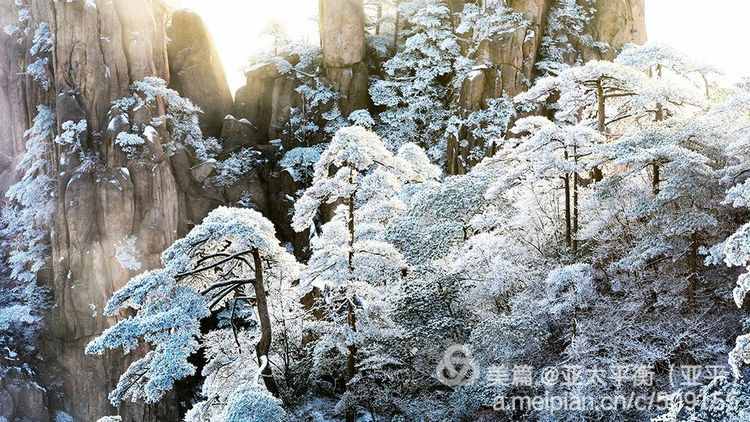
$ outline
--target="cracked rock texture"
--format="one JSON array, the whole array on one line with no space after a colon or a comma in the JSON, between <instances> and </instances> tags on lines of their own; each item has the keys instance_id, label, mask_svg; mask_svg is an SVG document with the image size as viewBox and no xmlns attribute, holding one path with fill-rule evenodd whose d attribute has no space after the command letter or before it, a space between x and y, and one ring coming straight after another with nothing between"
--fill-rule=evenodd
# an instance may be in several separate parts
<instances>
[{"instance_id":1,"label":"cracked rock texture","mask_svg":"<svg viewBox=\"0 0 750 422\"><path fill-rule=\"evenodd\" d=\"M17 42L15 38L0 30L0 193L4 193L10 185L17 180L16 166L24 149L23 133L29 126L26 96L23 82L25 78L19 70L23 68L25 56L26 46ZM2 1L0 5L0 29L16 22L16 7L12 1Z\"/></svg>"},{"instance_id":2,"label":"cracked rock texture","mask_svg":"<svg viewBox=\"0 0 750 422\"><path fill-rule=\"evenodd\" d=\"M12 421L46 421L50 419L50 415L47 403L47 394L46 390L31 378L17 371L9 373L4 373L0 380L0 420Z\"/></svg>"},{"instance_id":3,"label":"cracked rock texture","mask_svg":"<svg viewBox=\"0 0 750 422\"><path fill-rule=\"evenodd\" d=\"M125 161L113 144L116 133L108 133L111 101L129 94L129 85L150 75L169 80L166 28L167 10L161 2L154 0L99 0L93 8L85 2L54 2L34 0L32 6L40 11L34 18L49 23L55 34L53 65L55 101L58 128L64 122L86 120L89 128L80 141L85 153L98 154L103 160L93 169L82 164L79 155L60 145L54 146L53 165L57 173L57 207L52 234L52 287L55 303L48 317L48 328L43 340L50 381L60 385L60 395L50 402L53 408L63 410L77 420L92 420L115 413L106 397L118 378L132 359L112 352L102 357L83 355L86 344L113 322L101 312L109 296L136 273L123 268L113 255L121 241L134 236L144 269L158 266L160 253L178 237L180 207L177 182L170 162L163 153L151 160ZM172 420L176 417L174 408L128 405L119 409L124 420L142 421ZM144 124L164 113L163 106L131 116L131 122ZM154 140L156 150L171 140L166 130L161 129Z\"/></svg>"},{"instance_id":4,"label":"cracked rock texture","mask_svg":"<svg viewBox=\"0 0 750 422\"><path fill-rule=\"evenodd\" d=\"M524 91L538 75L537 64L540 58L540 49L543 35L547 33L547 22L549 9L554 6L556 0L508 0L508 7L525 15L527 24L498 40L483 42L475 56L479 62L484 63L483 67L472 72L462 86L458 101L461 106L469 110L478 110L485 106L488 99L507 95L512 97ZM625 44L630 43L642 44L646 41L645 0L597 0L595 6L596 12L585 30L594 40L607 43L610 47L604 52L582 46L576 46L577 53L583 62L595 59L613 59ZM459 146L453 142L448 149L448 172L452 174L461 174L467 170L461 157L467 157L474 146L470 144ZM451 0L452 10L460 10L463 6L463 0ZM579 57L570 57L572 63Z\"/></svg>"},{"instance_id":5,"label":"cracked rock texture","mask_svg":"<svg viewBox=\"0 0 750 422\"><path fill-rule=\"evenodd\" d=\"M368 71L365 63L366 49L364 26L365 19L362 0L319 0L320 17L319 22L320 34L323 57L327 77L331 83L339 92L341 96L339 106L343 114L347 115L352 111L359 109L366 109L368 105Z\"/></svg>"}]
</instances>

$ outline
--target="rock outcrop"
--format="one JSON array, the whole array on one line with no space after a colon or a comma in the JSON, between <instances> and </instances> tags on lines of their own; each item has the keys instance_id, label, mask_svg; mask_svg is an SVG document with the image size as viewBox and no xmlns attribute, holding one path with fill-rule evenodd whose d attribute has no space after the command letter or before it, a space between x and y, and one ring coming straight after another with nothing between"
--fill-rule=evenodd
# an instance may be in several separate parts
<instances>
[{"instance_id":1,"label":"rock outcrop","mask_svg":"<svg viewBox=\"0 0 750 422\"><path fill-rule=\"evenodd\" d=\"M484 106L486 99L495 98L505 95L513 96L527 89L530 82L536 74L535 64L538 56L545 24L545 18L552 0L511 0L508 5L511 9L522 14L526 19L526 23L515 30L499 39L482 41L474 57L481 66L472 72L462 88L460 99L462 107L472 110L476 110Z\"/></svg>"},{"instance_id":2,"label":"rock outcrop","mask_svg":"<svg viewBox=\"0 0 750 422\"><path fill-rule=\"evenodd\" d=\"M609 60L614 59L625 44L629 43L642 44L647 41L647 35L645 19L645 0L596 0L596 12L589 26L589 31L594 39L607 42L610 47L606 52L590 51L584 53L584 60L595 59L602 59Z\"/></svg>"},{"instance_id":3,"label":"rock outcrop","mask_svg":"<svg viewBox=\"0 0 750 422\"><path fill-rule=\"evenodd\" d=\"M356 109L366 109L369 101L368 94L368 71L365 63L366 55L366 46L364 28L364 12L362 0L319 0L320 21L319 19L321 45L326 76L340 94L339 106L343 114L347 115Z\"/></svg>"},{"instance_id":4,"label":"rock outcrop","mask_svg":"<svg viewBox=\"0 0 750 422\"><path fill-rule=\"evenodd\" d=\"M289 117L290 107L299 104L298 96L294 90L298 84L290 75L282 74L275 63L268 62L254 65L246 73L246 84L236 92L232 115L238 119L245 119L253 126L248 141L253 144L263 144L280 136ZM297 63L298 57L288 57L287 61L293 65Z\"/></svg>"},{"instance_id":5,"label":"rock outcrop","mask_svg":"<svg viewBox=\"0 0 750 422\"><path fill-rule=\"evenodd\" d=\"M122 0L53 2L45 0L18 3L29 11L31 33L44 23L54 35L47 71L50 79L48 90L26 76L24 83L28 104L48 104L55 109L57 132L61 133L65 122L86 121L86 130L76 134L72 145L54 144L52 166L57 177L56 208L52 229L51 290L54 296L41 344L47 367L43 368L49 390L50 409L63 411L77 420L92 420L118 412L109 405L107 394L132 359L112 354L99 358L83 354L86 344L113 322L101 315L104 305L113 292L124 285L133 273L121 265L114 255L123 240L133 237L144 269L157 266L161 252L178 237L179 199L177 186L170 161L163 154L154 159L126 163L113 144L117 129L109 114L112 101L129 94L130 84L149 75L168 79L166 23L168 11L159 0ZM126 421L176 420L175 411L134 405L121 408L119 412ZM132 116L134 123L146 123L165 112L162 107ZM13 128L27 127L33 115L32 107L27 107L27 115L13 117ZM162 129L154 139L157 148L170 141L168 133Z\"/></svg>"},{"instance_id":6,"label":"rock outcrop","mask_svg":"<svg viewBox=\"0 0 750 422\"><path fill-rule=\"evenodd\" d=\"M537 73L536 64L540 54L541 43L546 27L547 14L555 0L510 0L506 6L524 17L525 23L513 31L498 38L482 41L473 56L478 65L468 76L462 85L458 100L459 105L466 110L474 111L484 108L488 99L504 96L515 96L528 88ZM448 146L447 168L448 174L460 174L466 172L471 162L466 162L466 158L475 146L473 141L463 144L452 138ZM464 5L452 4L453 10L460 10Z\"/></svg>"},{"instance_id":7,"label":"rock outcrop","mask_svg":"<svg viewBox=\"0 0 750 422\"><path fill-rule=\"evenodd\" d=\"M0 204L8 187L17 180L16 167L18 161L24 150L23 133L29 126L26 98L23 81L27 78L18 70L25 67L25 45L18 43L16 37L9 35L4 31L0 31L0 84ZM0 3L0 28L5 28L17 23L17 9L13 1L7 1Z\"/></svg>"},{"instance_id":8,"label":"rock outcrop","mask_svg":"<svg viewBox=\"0 0 750 422\"><path fill-rule=\"evenodd\" d=\"M296 90L300 83L294 71L283 73L275 62L260 62L246 71L246 84L237 91L231 117L225 119L222 137L225 145L231 148L250 146L265 150L274 149L268 142L281 138L288 128L291 108L301 106L302 99ZM338 92L338 107L344 117L355 110L369 108L367 53L365 38L365 18L362 0L319 0L320 20L319 24L322 56L323 80ZM299 257L304 257L308 234L294 232L290 226L290 214L293 204L292 197L303 187L287 172L272 163L259 176L265 192L265 214L276 224L280 238L293 244ZM292 53L283 58L294 67L301 59ZM283 145L290 148L295 145Z\"/></svg>"},{"instance_id":9,"label":"rock outcrop","mask_svg":"<svg viewBox=\"0 0 750 422\"><path fill-rule=\"evenodd\" d=\"M49 421L51 418L47 403L47 391L33 379L19 372L17 373L3 373L0 377L0 420L11 422L18 421Z\"/></svg>"},{"instance_id":10,"label":"rock outcrop","mask_svg":"<svg viewBox=\"0 0 750 422\"><path fill-rule=\"evenodd\" d=\"M468 110L477 110L485 107L488 99L507 95L512 97L526 90L539 74L538 61L544 58L541 50L543 37L549 34L548 21L551 8L557 5L556 0L509 0L507 6L525 17L526 23L510 33L504 35L499 39L483 41L474 56L479 65L464 82L458 100L461 107ZM595 7L596 12L586 26L585 31L593 40L607 44L608 48L604 50L584 45L574 45L575 55L568 58L572 62L579 60L584 62L594 59L613 59L626 43L642 43L646 42L645 0L596 0ZM457 174L467 171L467 167L461 158L467 156L474 146L470 143L460 146L454 141L449 146L448 173ZM453 4L454 9L460 5Z\"/></svg>"},{"instance_id":11,"label":"rock outcrop","mask_svg":"<svg viewBox=\"0 0 750 422\"><path fill-rule=\"evenodd\" d=\"M463 106L470 109L479 109L488 98L495 98L505 94L512 96L524 91L538 74L537 63L540 58L540 48L543 37L547 31L548 11L557 3L553 0L510 0L507 6L525 17L527 23L499 39L482 42L474 58L482 65L464 84L460 101ZM583 46L576 46L583 62L593 59L613 59L626 43L644 43L646 39L645 8L644 0L597 0L595 6L596 12L584 31L595 40L608 44L609 48L604 51Z\"/></svg>"},{"instance_id":12,"label":"rock outcrop","mask_svg":"<svg viewBox=\"0 0 750 422\"><path fill-rule=\"evenodd\" d=\"M169 41L168 48L170 76L171 74L170 86L184 96L189 98L202 109L201 128L205 136L218 137L221 133L224 118L231 110L233 101L224 70L212 39L200 17L193 12L186 10L179 10L172 14L171 22L168 32Z\"/></svg>"}]
</instances>

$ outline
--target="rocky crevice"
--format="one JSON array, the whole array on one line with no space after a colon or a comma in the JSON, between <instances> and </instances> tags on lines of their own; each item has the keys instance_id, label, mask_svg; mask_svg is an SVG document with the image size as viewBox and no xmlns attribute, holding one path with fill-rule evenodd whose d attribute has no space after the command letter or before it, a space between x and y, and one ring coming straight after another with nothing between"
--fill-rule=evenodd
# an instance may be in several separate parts
<instances>
[{"instance_id":1,"label":"rocky crevice","mask_svg":"<svg viewBox=\"0 0 750 422\"><path fill-rule=\"evenodd\" d=\"M17 180L16 167L18 161L24 150L23 133L29 125L26 95L23 82L24 78L21 71L25 66L25 56L26 46L18 43L16 39L0 30L0 118L2 122L0 126L0 176L0 192L5 192L9 186ZM4 28L17 22L17 8L13 2L8 1L0 3L0 27Z\"/></svg>"},{"instance_id":2,"label":"rocky crevice","mask_svg":"<svg viewBox=\"0 0 750 422\"><path fill-rule=\"evenodd\" d=\"M487 106L487 100L505 95L512 97L526 90L541 73L537 65L542 59L542 39L548 32L548 22L550 9L555 5L555 0L512 0L507 3L509 8L522 14L527 23L496 40L482 41L474 58L483 65L472 71L461 87L458 102L463 109L471 111L482 109ZM576 57L568 57L570 63L613 59L626 43L642 44L647 41L645 15L645 0L595 0L594 7L596 12L584 30L594 40L606 43L608 47L604 51L570 40L575 45ZM462 145L449 145L448 172L454 174L461 174L468 170L461 162L460 158L468 156L475 145L470 144Z\"/></svg>"},{"instance_id":3,"label":"rocky crevice","mask_svg":"<svg viewBox=\"0 0 750 422\"><path fill-rule=\"evenodd\" d=\"M34 1L35 9L48 12L34 14L34 18L43 21L45 16L54 16L55 45L52 68L55 76L52 92L57 92L54 102L59 134L63 131L62 123L86 120L88 129L79 136L80 152L63 145L54 145L53 166L58 173L57 208L52 235L52 277L50 283L55 305L47 317L48 324L43 339L43 353L47 358L46 376L48 385L55 386L50 397L50 408L63 410L77 420L94 420L100 416L115 413L107 399L108 392L132 359L113 354L101 358L83 355L86 344L113 321L102 316L102 310L111 293L123 286L135 273L121 266L113 255L122 241L133 235L145 269L159 265L160 252L178 238L178 187L169 162L163 154L150 161L126 163L116 150L109 111L113 100L128 95L131 82L153 75L168 79L164 7L157 1L143 0L98 1L95 8L83 2L60 2ZM123 420L169 420L175 417L173 408L146 408L140 404L120 408ZM142 115L132 116L134 122L144 124L165 112L161 109L145 110ZM171 139L165 130L155 140L157 150Z\"/></svg>"}]
</instances>

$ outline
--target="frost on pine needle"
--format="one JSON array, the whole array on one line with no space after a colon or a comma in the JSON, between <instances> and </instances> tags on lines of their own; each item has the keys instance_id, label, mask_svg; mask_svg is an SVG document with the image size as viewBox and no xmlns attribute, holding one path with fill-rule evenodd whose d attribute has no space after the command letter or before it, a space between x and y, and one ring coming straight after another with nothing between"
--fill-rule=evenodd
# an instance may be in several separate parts
<instances>
[{"instance_id":1,"label":"frost on pine needle","mask_svg":"<svg viewBox=\"0 0 750 422\"><path fill-rule=\"evenodd\" d=\"M147 143L141 136L132 133L120 132L115 139L115 144L119 146L126 155L131 159L136 157L136 153L139 147L141 147Z\"/></svg>"},{"instance_id":2,"label":"frost on pine needle","mask_svg":"<svg viewBox=\"0 0 750 422\"><path fill-rule=\"evenodd\" d=\"M290 174L295 181L312 180L314 166L320 158L321 154L326 148L327 144L323 144L310 147L296 147L286 152L278 164Z\"/></svg>"},{"instance_id":3,"label":"frost on pine needle","mask_svg":"<svg viewBox=\"0 0 750 422\"><path fill-rule=\"evenodd\" d=\"M113 404L128 399L156 402L172 389L175 382L195 373L195 367L189 359L199 348L204 347L206 340L201 332L201 321L210 316L215 306L228 306L226 287L217 290L216 283L228 282L230 287L242 286L250 283L241 281L253 276L255 269L249 265L245 257L257 252L261 263L266 258L268 267L260 271L267 272L269 283L288 282L298 276L298 268L295 260L277 241L273 225L255 210L220 207L211 212L201 223L167 249L162 255L163 268L142 273L132 278L127 285L115 293L104 308L104 316L114 316L121 310L130 308L136 311L134 315L121 320L106 330L88 345L86 352L90 354L102 354L107 350L122 349L126 354L137 347L142 339L151 345L151 351L133 363L121 377L117 387L109 396ZM202 257L212 257L216 269L225 264L226 277L214 276L205 267L211 263ZM226 256L237 257L238 261L226 260Z\"/></svg>"}]
</instances>

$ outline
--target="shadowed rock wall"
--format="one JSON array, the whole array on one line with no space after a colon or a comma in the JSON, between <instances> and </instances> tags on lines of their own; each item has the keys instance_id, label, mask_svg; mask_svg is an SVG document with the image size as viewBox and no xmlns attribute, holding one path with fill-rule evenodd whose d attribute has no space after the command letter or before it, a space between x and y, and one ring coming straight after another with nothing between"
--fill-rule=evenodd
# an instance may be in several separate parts
<instances>
[{"instance_id":1,"label":"shadowed rock wall","mask_svg":"<svg viewBox=\"0 0 750 422\"><path fill-rule=\"evenodd\" d=\"M4 31L0 31L0 194L4 194L8 187L17 180L16 166L20 157L24 151L23 133L29 126L26 96L23 82L25 78L22 71L25 66L25 57L26 45L18 43L16 37L9 35ZM13 1L2 1L0 5L0 29L17 23L17 9Z\"/></svg>"},{"instance_id":2,"label":"shadowed rock wall","mask_svg":"<svg viewBox=\"0 0 750 422\"><path fill-rule=\"evenodd\" d=\"M168 29L169 45L168 43L169 63L171 77L170 86L184 96L189 98L204 111L201 120L201 128L205 136L216 137L220 136L224 118L231 110L233 101L221 61L212 39L201 19L197 14L187 10L179 10L172 15L171 23Z\"/></svg>"}]
</instances>

